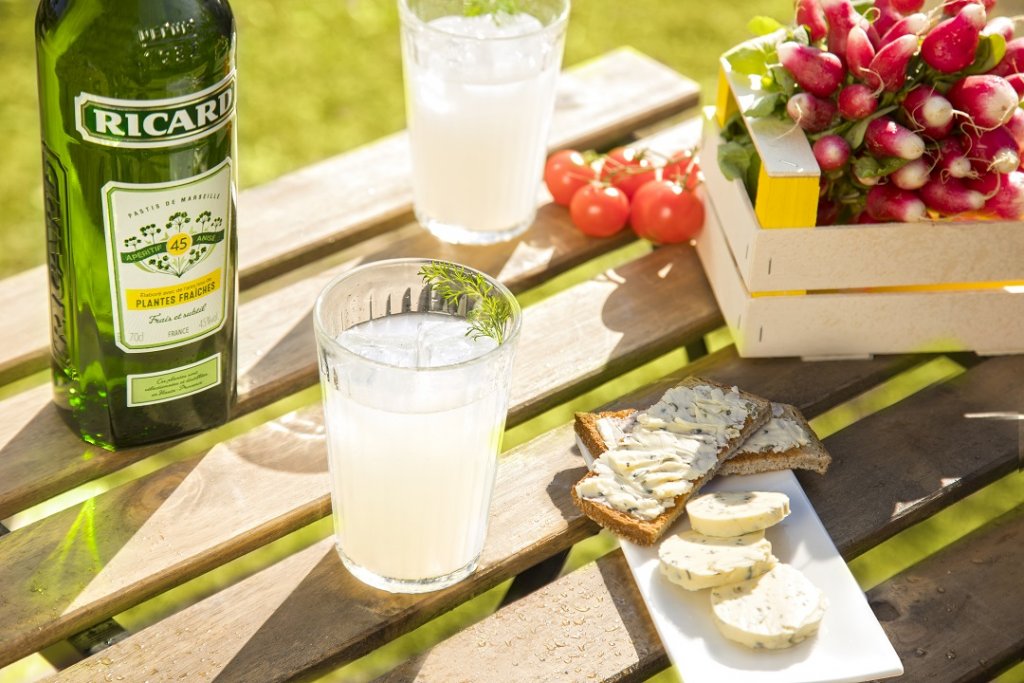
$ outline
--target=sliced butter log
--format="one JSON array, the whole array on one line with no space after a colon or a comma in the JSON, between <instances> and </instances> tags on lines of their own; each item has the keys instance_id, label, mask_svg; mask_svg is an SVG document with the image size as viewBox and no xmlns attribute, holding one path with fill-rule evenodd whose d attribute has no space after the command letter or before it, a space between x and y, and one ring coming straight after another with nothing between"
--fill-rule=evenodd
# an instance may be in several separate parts
<instances>
[{"instance_id":1,"label":"sliced butter log","mask_svg":"<svg viewBox=\"0 0 1024 683\"><path fill-rule=\"evenodd\" d=\"M750 579L765 573L777 564L777 559L772 555L770 542L764 538L764 531L759 531L728 538L706 536L691 529L664 539L659 548L660 570L672 582L688 590L699 590Z\"/></svg>"},{"instance_id":2,"label":"sliced butter log","mask_svg":"<svg viewBox=\"0 0 1024 683\"><path fill-rule=\"evenodd\" d=\"M789 469L806 469L825 474L831 462L831 457L804 417L796 407L788 404L772 403L772 418L733 454L720 470L721 474L751 474Z\"/></svg>"},{"instance_id":3,"label":"sliced butter log","mask_svg":"<svg viewBox=\"0 0 1024 683\"><path fill-rule=\"evenodd\" d=\"M755 649L780 649L789 647L802 641L816 633L827 606L827 601L822 592L798 570L787 564L778 564L768 572L751 580L713 588L710 593L711 606L717 627L726 638Z\"/></svg>"},{"instance_id":4,"label":"sliced butter log","mask_svg":"<svg viewBox=\"0 0 1024 683\"><path fill-rule=\"evenodd\" d=\"M583 513L598 524L625 539L641 545L653 545L682 513L686 502L699 491L702 486L713 478L722 464L752 433L765 424L770 416L770 403L764 399L739 390L739 396L750 404L750 410L737 436L730 440L718 451L716 464L702 476L692 482L692 490L675 498L670 507L652 519L644 519L612 508L597 501L582 497L577 492L580 481L570 489L572 500ZM577 413L575 427L577 436L595 460L608 449L598 429L597 421L601 416L597 414ZM733 388L696 377L688 377L677 386L695 387L700 386L717 387L729 393ZM607 414L630 422L635 419L634 410ZM594 472L589 472L581 481L597 476Z\"/></svg>"},{"instance_id":5,"label":"sliced butter log","mask_svg":"<svg viewBox=\"0 0 1024 683\"><path fill-rule=\"evenodd\" d=\"M692 528L703 535L717 537L733 537L765 529L783 520L790 512L788 495L778 492L746 491L724 491L706 494L690 500L686 505L686 511Z\"/></svg>"}]
</instances>

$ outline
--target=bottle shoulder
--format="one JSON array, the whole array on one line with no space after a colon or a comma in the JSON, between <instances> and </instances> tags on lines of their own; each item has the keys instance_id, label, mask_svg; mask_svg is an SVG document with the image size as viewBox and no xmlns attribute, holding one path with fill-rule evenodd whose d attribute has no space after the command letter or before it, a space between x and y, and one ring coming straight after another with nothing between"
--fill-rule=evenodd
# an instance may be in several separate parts
<instances>
[{"instance_id":1,"label":"bottle shoulder","mask_svg":"<svg viewBox=\"0 0 1024 683\"><path fill-rule=\"evenodd\" d=\"M36 36L40 67L51 71L62 81L96 94L114 97L143 99L190 92L201 85L218 81L234 68L235 24L230 7L225 0L171 0L160 2L149 0L41 0L37 14Z\"/></svg>"}]
</instances>

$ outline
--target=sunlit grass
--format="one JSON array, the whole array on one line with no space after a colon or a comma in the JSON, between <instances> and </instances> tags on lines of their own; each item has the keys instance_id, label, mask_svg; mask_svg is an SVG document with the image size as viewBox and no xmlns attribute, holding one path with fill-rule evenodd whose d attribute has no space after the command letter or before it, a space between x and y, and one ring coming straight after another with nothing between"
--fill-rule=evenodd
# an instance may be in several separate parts
<instances>
[{"instance_id":1,"label":"sunlit grass","mask_svg":"<svg viewBox=\"0 0 1024 683\"><path fill-rule=\"evenodd\" d=\"M0 683L25 683L40 680L57 672L56 668L51 664L38 652L0 669Z\"/></svg>"},{"instance_id":2,"label":"sunlit grass","mask_svg":"<svg viewBox=\"0 0 1024 683\"><path fill-rule=\"evenodd\" d=\"M45 370L27 376L7 384L0 385L0 401L45 384L50 381L50 370Z\"/></svg>"}]
</instances>

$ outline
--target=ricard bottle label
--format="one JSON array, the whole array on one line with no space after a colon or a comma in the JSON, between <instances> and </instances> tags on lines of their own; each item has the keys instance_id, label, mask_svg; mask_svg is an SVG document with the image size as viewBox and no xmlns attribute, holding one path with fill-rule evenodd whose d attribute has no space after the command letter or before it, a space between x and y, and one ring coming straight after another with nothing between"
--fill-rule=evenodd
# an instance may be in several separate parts
<instances>
[{"instance_id":1,"label":"ricard bottle label","mask_svg":"<svg viewBox=\"0 0 1024 683\"><path fill-rule=\"evenodd\" d=\"M209 171L193 177L164 183L141 184L109 181L103 188L104 225L116 346L127 353L139 353L185 345L216 333L225 324L228 300L225 289L228 258L232 173L230 157ZM77 98L78 128L83 137L94 143L122 147L174 146L200 138L227 124L233 113L233 77L190 97L151 101L128 101L97 97L84 93ZM179 368L126 376L128 406L137 406L178 399L216 386L220 381L221 362L219 354Z\"/></svg>"},{"instance_id":2,"label":"ricard bottle label","mask_svg":"<svg viewBox=\"0 0 1024 683\"><path fill-rule=\"evenodd\" d=\"M155 148L176 146L197 140L223 127L232 119L234 112L235 77L233 73L219 83L186 97L142 101L115 99L81 92L75 99L75 126L83 140L97 144L125 148Z\"/></svg>"}]
</instances>

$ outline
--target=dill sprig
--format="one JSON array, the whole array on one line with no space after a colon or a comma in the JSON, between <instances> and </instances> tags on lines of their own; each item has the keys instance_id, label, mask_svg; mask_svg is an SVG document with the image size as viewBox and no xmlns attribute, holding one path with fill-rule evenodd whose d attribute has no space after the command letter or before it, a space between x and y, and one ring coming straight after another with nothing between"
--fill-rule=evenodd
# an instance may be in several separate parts
<instances>
[{"instance_id":1,"label":"dill sprig","mask_svg":"<svg viewBox=\"0 0 1024 683\"><path fill-rule=\"evenodd\" d=\"M505 297L494 291L494 287L480 274L469 270L459 265L445 262L433 261L421 267L419 273L425 283L441 296L448 305L458 306L464 297L468 299L466 319L471 328L465 333L475 340L484 337L490 337L500 344L504 342L509 322L512 317L512 308Z\"/></svg>"},{"instance_id":2,"label":"dill sprig","mask_svg":"<svg viewBox=\"0 0 1024 683\"><path fill-rule=\"evenodd\" d=\"M517 0L464 0L463 5L463 12L464 16L471 16L508 14L513 15L519 12Z\"/></svg>"}]
</instances>

